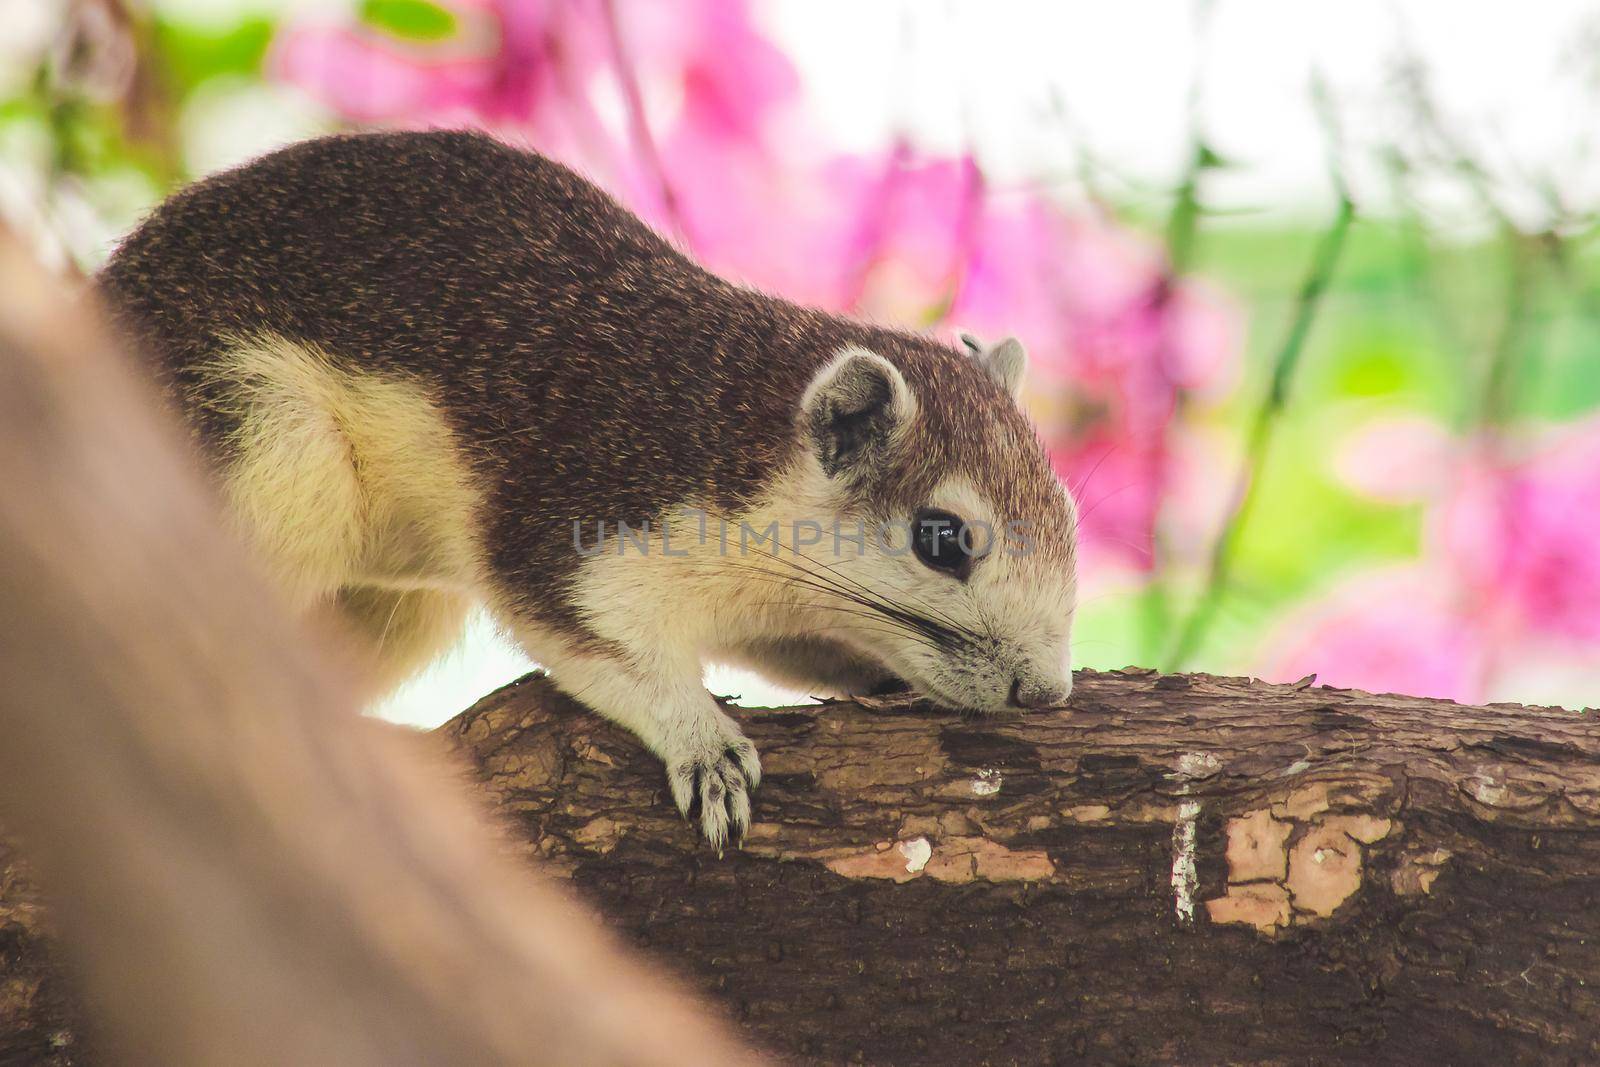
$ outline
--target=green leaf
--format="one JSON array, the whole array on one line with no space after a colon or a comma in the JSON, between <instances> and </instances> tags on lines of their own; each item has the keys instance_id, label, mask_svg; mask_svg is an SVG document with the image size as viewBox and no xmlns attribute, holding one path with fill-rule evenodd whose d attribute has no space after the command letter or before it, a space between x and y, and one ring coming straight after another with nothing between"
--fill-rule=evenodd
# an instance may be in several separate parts
<instances>
[{"instance_id":1,"label":"green leaf","mask_svg":"<svg viewBox=\"0 0 1600 1067\"><path fill-rule=\"evenodd\" d=\"M363 0L359 17L368 25L399 37L413 40L436 41L452 37L456 30L456 18L452 12L427 0Z\"/></svg>"},{"instance_id":2,"label":"green leaf","mask_svg":"<svg viewBox=\"0 0 1600 1067\"><path fill-rule=\"evenodd\" d=\"M259 17L249 17L222 29L199 28L161 17L154 22L151 44L155 66L161 70L174 94L182 100L204 81L223 75L258 76L274 29L272 21Z\"/></svg>"}]
</instances>

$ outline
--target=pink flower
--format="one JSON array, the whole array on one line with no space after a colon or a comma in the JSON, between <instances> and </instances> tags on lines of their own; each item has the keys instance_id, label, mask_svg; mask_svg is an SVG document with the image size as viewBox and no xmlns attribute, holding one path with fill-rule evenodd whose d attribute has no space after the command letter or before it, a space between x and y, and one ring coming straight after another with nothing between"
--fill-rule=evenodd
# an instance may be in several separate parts
<instances>
[{"instance_id":1,"label":"pink flower","mask_svg":"<svg viewBox=\"0 0 1600 1067\"><path fill-rule=\"evenodd\" d=\"M1403 567L1379 571L1341 582L1339 592L1292 615L1283 625L1283 635L1265 653L1262 677L1287 683L1314 672L1321 683L1341 687L1439 697L1471 702L1481 699L1488 641L1463 604L1450 597L1451 575L1423 567Z\"/></svg>"},{"instance_id":2,"label":"pink flower","mask_svg":"<svg viewBox=\"0 0 1600 1067\"><path fill-rule=\"evenodd\" d=\"M1333 458L1333 468L1340 481L1353 490L1378 501L1401 504L1432 499L1450 480L1454 452L1460 445L1437 419L1417 414L1391 414L1375 418L1358 427L1337 445Z\"/></svg>"},{"instance_id":3,"label":"pink flower","mask_svg":"<svg viewBox=\"0 0 1600 1067\"><path fill-rule=\"evenodd\" d=\"M1346 584L1338 594L1291 617L1268 658L1267 676L1283 680L1313 672L1332 684L1477 701L1495 692L1502 667L1535 654L1560 657L1600 641L1600 528L1600 416L1562 430L1530 456L1499 460L1489 441L1480 441L1434 477L1449 490L1432 511L1428 564L1379 572ZM1439 454L1439 443L1431 431L1420 436L1426 452Z\"/></svg>"},{"instance_id":4,"label":"pink flower","mask_svg":"<svg viewBox=\"0 0 1600 1067\"><path fill-rule=\"evenodd\" d=\"M605 36L594 3L564 3L557 0L461 0L451 5L459 20L455 36L440 42L405 42L368 27L307 24L288 27L275 42L270 64L276 75L301 87L347 118L360 123L473 124L494 128L513 127L545 144L569 146L579 142L578 131L597 122L588 103L589 82L606 57Z\"/></svg>"},{"instance_id":5,"label":"pink flower","mask_svg":"<svg viewBox=\"0 0 1600 1067\"><path fill-rule=\"evenodd\" d=\"M932 326L953 312L967 274L978 254L987 215L981 172L970 156L912 161L909 147L899 144L882 162L851 159L834 161L828 178L837 189L855 193L853 206L840 219L836 304L840 309L914 328Z\"/></svg>"},{"instance_id":6,"label":"pink flower","mask_svg":"<svg viewBox=\"0 0 1600 1067\"><path fill-rule=\"evenodd\" d=\"M696 231L695 253L713 269L802 302L912 328L930 326L948 306L961 276L970 220L980 200L981 179L971 159L913 160L904 146L881 156L835 156L792 162L782 169L748 161L739 166L699 167L704 179L683 185ZM737 154L724 148L719 162Z\"/></svg>"},{"instance_id":7,"label":"pink flower","mask_svg":"<svg viewBox=\"0 0 1600 1067\"><path fill-rule=\"evenodd\" d=\"M1454 476L1452 492L1433 518L1435 536L1442 552L1453 562L1468 587L1486 603L1498 603L1512 618L1509 624L1548 636L1584 643L1600 642L1600 416L1563 431L1527 458L1502 463L1468 463Z\"/></svg>"},{"instance_id":8,"label":"pink flower","mask_svg":"<svg viewBox=\"0 0 1600 1067\"><path fill-rule=\"evenodd\" d=\"M624 4L610 0L591 0L606 5L612 30L612 71L626 111L631 157L623 163L619 190L626 201L664 232L686 240L703 259L747 244L760 233L763 219L781 220L780 206L791 190L794 168L774 146L796 147L793 122L786 122L782 142L774 121L797 96L798 76L785 55L758 32L745 0L690 0L675 4Z\"/></svg>"},{"instance_id":9,"label":"pink flower","mask_svg":"<svg viewBox=\"0 0 1600 1067\"><path fill-rule=\"evenodd\" d=\"M683 101L676 129L701 131L725 142L753 144L765 134L764 126L776 108L793 99L799 87L798 74L781 50L757 31L745 0L696 0L672 5L633 5L626 8L630 18L653 16L657 24L630 35L637 44L649 43L655 53L669 52L675 57L669 68L681 84ZM679 33L670 49L665 43L674 27Z\"/></svg>"},{"instance_id":10,"label":"pink flower","mask_svg":"<svg viewBox=\"0 0 1600 1067\"><path fill-rule=\"evenodd\" d=\"M762 127L775 107L794 94L798 81L786 57L758 33L742 0L690 0L676 4L626 4L595 0L451 0L459 29L450 39L434 42L401 41L368 26L302 24L288 27L275 43L270 68L354 122L366 124L478 126L532 146L599 177L667 232L675 230L662 186L691 182L702 174L655 173L668 154L678 163L727 164L726 147L748 152L760 148ZM604 118L596 100L618 101L626 119ZM677 105L665 114L649 105L666 100Z\"/></svg>"}]
</instances>

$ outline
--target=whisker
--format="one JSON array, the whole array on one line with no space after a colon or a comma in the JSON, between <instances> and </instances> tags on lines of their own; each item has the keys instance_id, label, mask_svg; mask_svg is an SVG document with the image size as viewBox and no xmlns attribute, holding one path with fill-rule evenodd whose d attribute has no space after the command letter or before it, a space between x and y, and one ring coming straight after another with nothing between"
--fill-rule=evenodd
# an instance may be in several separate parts
<instances>
[{"instance_id":1,"label":"whisker","mask_svg":"<svg viewBox=\"0 0 1600 1067\"><path fill-rule=\"evenodd\" d=\"M1068 487L1074 498L1079 498L1100 467L1115 450L1116 445L1108 445L1090 469L1079 482L1077 486L1072 486L1069 481Z\"/></svg>"},{"instance_id":2,"label":"whisker","mask_svg":"<svg viewBox=\"0 0 1600 1067\"><path fill-rule=\"evenodd\" d=\"M790 549L795 555L831 572L870 595L881 595L842 571L838 571L838 566L825 563L800 551L797 545ZM960 630L960 624L943 611L910 594L902 594L907 596L923 609L929 612L951 627Z\"/></svg>"},{"instance_id":3,"label":"whisker","mask_svg":"<svg viewBox=\"0 0 1600 1067\"><path fill-rule=\"evenodd\" d=\"M1076 517L1074 530L1081 532L1084 523L1097 508L1116 495L1131 489L1137 488L1138 482L1129 482L1104 494L1089 505L1087 509L1079 512Z\"/></svg>"},{"instance_id":4,"label":"whisker","mask_svg":"<svg viewBox=\"0 0 1600 1067\"><path fill-rule=\"evenodd\" d=\"M810 575L802 569L801 576L779 577L780 581L791 582L835 596L866 609L877 616L897 622L907 631L923 635L942 651L953 651L969 643L966 636L935 621L881 599L859 594L828 582L820 576ZM770 576L770 571L757 567Z\"/></svg>"},{"instance_id":5,"label":"whisker","mask_svg":"<svg viewBox=\"0 0 1600 1067\"><path fill-rule=\"evenodd\" d=\"M861 631L879 633L891 636L908 636L921 639L922 635L914 632L907 632L891 626L862 626L858 624L851 627L843 626L815 627L807 631L808 634L819 633L828 633L849 630L856 633ZM846 608L823 605L816 605L823 610L837 610L843 614L862 617L870 620L878 617L872 613L852 611ZM767 606L758 603L754 606Z\"/></svg>"},{"instance_id":6,"label":"whisker","mask_svg":"<svg viewBox=\"0 0 1600 1067\"><path fill-rule=\"evenodd\" d=\"M958 624L937 621L894 603L879 593L843 575L833 577L810 570L791 560L786 559L774 553L769 553L766 557L796 573L800 577L790 577L789 581L846 599L920 630L939 643L941 648L948 650L970 643L972 639L979 636ZM842 578L858 588L852 590L836 579ZM732 566L725 559L713 566L721 567ZM774 574L766 568L759 568L766 573Z\"/></svg>"},{"instance_id":7,"label":"whisker","mask_svg":"<svg viewBox=\"0 0 1600 1067\"><path fill-rule=\"evenodd\" d=\"M941 651L950 651L948 640L940 642L940 635L929 632L929 621L899 612L891 606L886 607L832 586L823 581L813 581L809 578L775 573L767 568L751 563L731 563L725 560L714 563L707 561L684 561L692 564L697 563L709 570L720 572L732 566L751 572L756 577L752 580L763 580L780 588L797 585L837 597L859 608L847 608L842 605L835 605L795 602L789 605L797 608L848 611L860 617L896 623L898 628L884 632L893 632L918 639ZM789 602L775 601L774 606Z\"/></svg>"},{"instance_id":8,"label":"whisker","mask_svg":"<svg viewBox=\"0 0 1600 1067\"><path fill-rule=\"evenodd\" d=\"M763 557L791 571L787 578L764 566L756 566L743 557L737 563L725 555L716 560L697 560L701 565L723 570L739 567L762 573L768 580L785 581L859 606L902 628L906 634L917 634L938 650L949 653L970 647L984 638L931 605L922 604L921 608L935 617L899 603L849 575L800 551L798 546L784 545L779 535ZM729 517L708 509L698 509L699 514L723 524L720 534L725 538ZM701 523L701 538L706 538L705 524ZM785 558L784 551L792 554L796 559Z\"/></svg>"},{"instance_id":9,"label":"whisker","mask_svg":"<svg viewBox=\"0 0 1600 1067\"><path fill-rule=\"evenodd\" d=\"M831 565L816 559L801 551L797 545L785 546L779 537L776 547L786 549L797 557L828 571L837 579L841 579L857 589L862 595L874 597L887 606L891 606L900 612L909 610L894 603L877 591L839 570L837 565ZM955 634L973 636L970 631L946 613L926 603L915 597L911 597L921 608L937 617L940 624ZM828 580L823 576L800 566L797 562L783 559L773 553L772 558L821 580ZM732 522L730 517L709 511L705 513L725 524Z\"/></svg>"},{"instance_id":10,"label":"whisker","mask_svg":"<svg viewBox=\"0 0 1600 1067\"><path fill-rule=\"evenodd\" d=\"M840 570L837 565L830 565L801 551L798 545L784 545L780 537L776 539L775 547L783 549L804 560L831 573L834 577L847 582L865 595L877 596L888 602L881 594ZM941 616L943 621L959 630L959 624L930 605L921 604L924 609ZM731 524L735 521L731 517L709 511L705 513L716 518L723 524ZM771 557L796 569L806 571L797 562L783 559L773 552ZM813 572L808 572L819 578L824 577Z\"/></svg>"}]
</instances>

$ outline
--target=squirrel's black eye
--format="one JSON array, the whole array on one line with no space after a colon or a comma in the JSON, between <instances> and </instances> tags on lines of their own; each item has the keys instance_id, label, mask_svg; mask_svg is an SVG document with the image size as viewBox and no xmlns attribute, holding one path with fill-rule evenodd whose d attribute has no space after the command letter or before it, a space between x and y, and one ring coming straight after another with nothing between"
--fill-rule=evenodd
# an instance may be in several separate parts
<instances>
[{"instance_id":1,"label":"squirrel's black eye","mask_svg":"<svg viewBox=\"0 0 1600 1067\"><path fill-rule=\"evenodd\" d=\"M958 577L965 577L972 565L974 544L963 520L954 514L936 509L921 509L913 517L912 545L918 559L931 568L946 571Z\"/></svg>"}]
</instances>

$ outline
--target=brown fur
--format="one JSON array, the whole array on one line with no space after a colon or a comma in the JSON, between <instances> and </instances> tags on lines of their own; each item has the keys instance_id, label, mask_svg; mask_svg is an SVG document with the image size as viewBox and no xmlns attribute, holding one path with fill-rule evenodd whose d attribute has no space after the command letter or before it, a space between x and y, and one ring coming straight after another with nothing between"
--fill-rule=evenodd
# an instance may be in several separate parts
<instances>
[{"instance_id":1,"label":"brown fur","mask_svg":"<svg viewBox=\"0 0 1600 1067\"><path fill-rule=\"evenodd\" d=\"M700 268L591 184L559 164L469 132L347 135L302 143L202 182L173 197L121 246L100 278L119 315L158 359L162 373L213 446L225 454L235 422L227 387L204 373L238 338L268 334L317 347L350 368L413 380L438 404L485 490L484 548L493 577L520 612L568 631L582 628L563 596L577 561L570 533L573 520L644 522L685 501L706 501L730 513L755 500L802 443L795 425L796 404L815 371L845 345L861 346L893 361L916 393L922 413L900 463L863 492L868 516L919 505L938 478L964 472L987 492L1000 513L1033 521L1043 552L1070 552L1071 531L1060 528L1054 477L1015 403L973 360L942 343L793 305L723 281Z\"/></svg>"}]
</instances>

